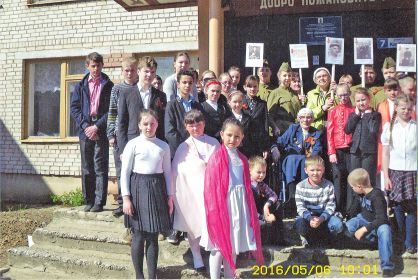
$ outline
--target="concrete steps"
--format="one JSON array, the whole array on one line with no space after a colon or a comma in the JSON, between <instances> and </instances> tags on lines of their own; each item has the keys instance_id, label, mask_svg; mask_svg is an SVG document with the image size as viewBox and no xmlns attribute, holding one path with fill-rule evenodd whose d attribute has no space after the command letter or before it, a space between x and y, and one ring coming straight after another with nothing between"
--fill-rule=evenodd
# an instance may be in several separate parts
<instances>
[{"instance_id":1,"label":"concrete steps","mask_svg":"<svg viewBox=\"0 0 418 280\"><path fill-rule=\"evenodd\" d=\"M3 275L14 279L100 279L111 278L115 279L134 278L134 271L130 256L130 245L123 237L125 230L123 224L123 218L114 218L109 210L99 213L86 213L80 208L64 208L56 211L52 222L44 228L35 230L33 234L33 240L35 244L31 247L17 247L9 250L9 264L11 269ZM380 277L380 264L377 250L370 250L359 247L353 247L349 240L343 239L339 240L334 248L301 248L299 240L292 227L293 220L284 220L286 238L292 245L286 247L264 246L263 251L266 265L273 267L257 271L254 267L255 263L247 254L240 255L237 262L238 274L241 278L258 278L331 277L352 277L348 274L343 275L342 266L355 268L356 272L362 271L364 266L376 267L377 275L366 275L370 277ZM192 268L192 258L187 242L182 241L177 246L161 240L159 247L158 277L162 279L187 278L208 278L209 274L202 274L195 272ZM398 272L402 272L401 276L417 276L417 254L411 255L395 256L395 261ZM208 252L203 252L205 264L208 268ZM308 271L303 275L305 265Z\"/></svg>"}]
</instances>

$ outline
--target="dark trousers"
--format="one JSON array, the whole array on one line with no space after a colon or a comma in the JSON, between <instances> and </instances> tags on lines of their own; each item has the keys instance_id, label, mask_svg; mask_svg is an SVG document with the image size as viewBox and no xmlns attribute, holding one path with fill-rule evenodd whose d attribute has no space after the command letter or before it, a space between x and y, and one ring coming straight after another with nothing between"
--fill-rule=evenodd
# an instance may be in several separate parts
<instances>
[{"instance_id":1,"label":"dark trousers","mask_svg":"<svg viewBox=\"0 0 418 280\"><path fill-rule=\"evenodd\" d=\"M120 151L120 150L118 145L116 141L115 144L113 148L114 163L115 165L117 181L118 189L118 193L117 202L120 208L121 207L123 206L123 200L121 194L121 186L120 182L121 168Z\"/></svg>"},{"instance_id":2,"label":"dark trousers","mask_svg":"<svg viewBox=\"0 0 418 280\"><path fill-rule=\"evenodd\" d=\"M106 137L101 137L98 141L93 141L88 139L84 140L80 140L81 166L82 172L82 189L85 202L86 205L96 205L103 206L106 204L108 184L109 147L108 141Z\"/></svg>"},{"instance_id":3,"label":"dark trousers","mask_svg":"<svg viewBox=\"0 0 418 280\"><path fill-rule=\"evenodd\" d=\"M159 246L158 243L158 233L152 233L136 230L134 230L131 248L131 255L136 275L136 279L144 279L143 266L144 254L146 258L148 272L148 279L156 279L156 271L157 267Z\"/></svg>"},{"instance_id":4,"label":"dark trousers","mask_svg":"<svg viewBox=\"0 0 418 280\"><path fill-rule=\"evenodd\" d=\"M350 169L350 157L349 148L344 148L342 149L336 149L337 163L332 163L332 174L334 187L334 191L336 202L336 211L340 212L344 215L346 211L347 199L347 192L348 194L347 185L347 180L348 172ZM352 203L352 201L349 202Z\"/></svg>"}]
</instances>

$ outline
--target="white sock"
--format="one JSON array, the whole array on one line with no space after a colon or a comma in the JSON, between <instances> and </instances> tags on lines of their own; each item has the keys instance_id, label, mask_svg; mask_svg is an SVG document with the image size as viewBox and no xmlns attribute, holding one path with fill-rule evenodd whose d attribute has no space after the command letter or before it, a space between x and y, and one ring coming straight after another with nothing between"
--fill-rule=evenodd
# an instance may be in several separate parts
<instances>
[{"instance_id":1,"label":"white sock","mask_svg":"<svg viewBox=\"0 0 418 280\"><path fill-rule=\"evenodd\" d=\"M212 250L210 254L209 260L210 278L213 279L220 279L220 274L222 261L223 257L220 251L216 250Z\"/></svg>"},{"instance_id":2,"label":"white sock","mask_svg":"<svg viewBox=\"0 0 418 280\"><path fill-rule=\"evenodd\" d=\"M194 239L193 240L189 234L188 239L188 240L193 257L194 268L199 268L204 266L199 244L200 240L200 237Z\"/></svg>"}]
</instances>

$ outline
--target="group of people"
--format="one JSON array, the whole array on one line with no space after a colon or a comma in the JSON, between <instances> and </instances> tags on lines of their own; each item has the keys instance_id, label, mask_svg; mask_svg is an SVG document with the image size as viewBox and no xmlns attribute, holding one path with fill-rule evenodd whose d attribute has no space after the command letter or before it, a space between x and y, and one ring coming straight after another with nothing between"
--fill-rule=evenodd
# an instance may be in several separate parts
<instances>
[{"instance_id":1,"label":"group of people","mask_svg":"<svg viewBox=\"0 0 418 280\"><path fill-rule=\"evenodd\" d=\"M337 238L341 234L361 240L378 241L383 276L393 276L392 235L388 220L388 209L393 209L397 223L397 230L403 238L406 252L416 253L416 163L415 80L410 77L397 78L393 59L386 58L382 70L386 80L383 88L374 86L376 74L372 65L365 66L366 88L353 86L351 75L343 75L337 84L324 66L315 70L313 77L317 87L305 95L301 90L299 77L286 62L282 64L277 74L280 85L276 89L270 82L272 72L267 61L257 71L257 76L249 75L241 86L240 68L233 66L218 76L208 69L199 76L191 68L188 53L180 52L174 58L175 73L163 81L156 75L157 63L152 57L124 58L121 69L124 81L115 86L103 72L103 57L97 53L90 53L85 60L89 72L75 88L71 98L71 114L79 126L83 192L85 200L85 211L100 212L106 204L109 144L113 149L119 192L119 207L112 212L116 217L125 214L125 226L132 229L132 258L137 278L143 278L143 260L146 255L149 278L155 278L158 258L158 234L173 230L186 233L193 257L193 266L198 271L206 270L199 247L210 251L209 268L211 278L219 278L223 263L225 279L235 276L236 255L251 250L259 264L263 263L262 240L285 245L282 222L283 213L296 216L295 229L300 234L302 245L311 246L318 235Z\"/></svg>"}]
</instances>

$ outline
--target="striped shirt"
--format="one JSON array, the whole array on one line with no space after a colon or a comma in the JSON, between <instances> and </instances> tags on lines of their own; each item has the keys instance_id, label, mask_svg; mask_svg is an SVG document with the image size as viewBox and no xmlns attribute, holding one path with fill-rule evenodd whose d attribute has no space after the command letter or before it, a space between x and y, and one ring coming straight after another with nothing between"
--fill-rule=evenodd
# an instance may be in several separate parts
<instances>
[{"instance_id":1,"label":"striped shirt","mask_svg":"<svg viewBox=\"0 0 418 280\"><path fill-rule=\"evenodd\" d=\"M297 209L297 214L307 220L310 220L312 216L318 216L323 217L324 221L326 221L334 214L336 206L335 201L334 191L334 187L332 183L326 179L322 179L322 182L318 186L314 186L309 182L309 178L308 178L298 183L296 187L295 198Z\"/></svg>"},{"instance_id":2,"label":"striped shirt","mask_svg":"<svg viewBox=\"0 0 418 280\"><path fill-rule=\"evenodd\" d=\"M122 83L114 85L111 91L110 103L109 108L107 123L107 137L109 140L114 137L116 137L117 132L118 110L119 95L122 90L126 90L131 91L134 87L138 86L136 84L132 85L127 84L126 82L122 82Z\"/></svg>"}]
</instances>

